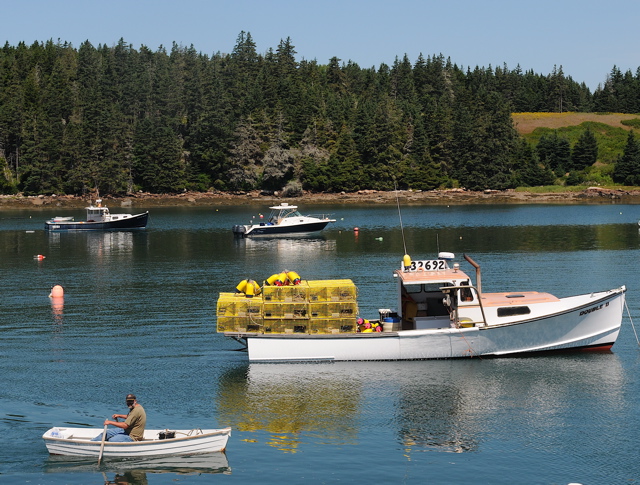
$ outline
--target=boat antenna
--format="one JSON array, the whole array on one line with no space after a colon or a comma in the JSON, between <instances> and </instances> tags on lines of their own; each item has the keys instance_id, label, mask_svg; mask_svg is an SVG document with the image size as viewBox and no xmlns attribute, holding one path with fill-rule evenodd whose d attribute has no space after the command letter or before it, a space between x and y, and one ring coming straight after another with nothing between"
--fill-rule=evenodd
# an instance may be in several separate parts
<instances>
[{"instance_id":1,"label":"boat antenna","mask_svg":"<svg viewBox=\"0 0 640 485\"><path fill-rule=\"evenodd\" d=\"M407 251L405 238L402 219L401 214L399 203L399 200L396 182L395 177L394 179L394 188L395 192L398 211L400 224L403 243L404 250L404 254L407 254Z\"/></svg>"}]
</instances>

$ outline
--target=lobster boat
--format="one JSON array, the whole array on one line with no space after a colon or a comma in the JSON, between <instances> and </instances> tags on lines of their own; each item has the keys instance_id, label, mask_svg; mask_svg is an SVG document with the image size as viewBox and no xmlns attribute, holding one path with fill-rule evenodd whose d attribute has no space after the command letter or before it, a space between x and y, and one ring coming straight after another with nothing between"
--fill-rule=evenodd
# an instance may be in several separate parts
<instances>
[{"instance_id":1,"label":"lobster boat","mask_svg":"<svg viewBox=\"0 0 640 485\"><path fill-rule=\"evenodd\" d=\"M149 213L148 211L138 214L111 214L109 208L102 205L102 200L98 199L95 206L91 203L86 209L86 221L75 221L73 217L55 217L45 222L45 230L54 231L95 230L117 230L141 228L145 228L147 224Z\"/></svg>"},{"instance_id":2,"label":"lobster boat","mask_svg":"<svg viewBox=\"0 0 640 485\"><path fill-rule=\"evenodd\" d=\"M144 440L129 442L104 442L102 454L105 458L112 457L143 457L167 455L187 455L225 451L231 432L231 428L216 429L198 429L188 430L144 430ZM79 428L53 427L43 434L43 439L50 454L83 457L99 457L101 452L101 441L92 441L93 438L103 433L103 429L95 428Z\"/></svg>"},{"instance_id":3,"label":"lobster boat","mask_svg":"<svg viewBox=\"0 0 640 485\"><path fill-rule=\"evenodd\" d=\"M271 285L266 282L259 290L253 289L250 296L242 292L220 294L217 304L217 331L242 343L251 362L360 361L411 360L528 355L544 352L571 351L600 351L612 349L620 331L625 303L626 286L580 295L560 298L548 293L534 291L486 293L482 291L480 266L467 255L463 259L475 269L475 282L462 270L453 253L441 252L435 260L413 260L407 254L394 272L397 310L380 309L375 320L367 320L359 316L356 285L350 280L300 280L298 284Z\"/></svg>"},{"instance_id":4,"label":"lobster boat","mask_svg":"<svg viewBox=\"0 0 640 485\"><path fill-rule=\"evenodd\" d=\"M279 205L270 207L271 211L266 221L261 219L258 223L245 225L235 225L232 229L234 235L242 237L251 236L273 236L291 234L300 234L317 232L322 230L330 223L336 221L327 215L302 215L298 210L297 206L286 203L282 203Z\"/></svg>"}]
</instances>

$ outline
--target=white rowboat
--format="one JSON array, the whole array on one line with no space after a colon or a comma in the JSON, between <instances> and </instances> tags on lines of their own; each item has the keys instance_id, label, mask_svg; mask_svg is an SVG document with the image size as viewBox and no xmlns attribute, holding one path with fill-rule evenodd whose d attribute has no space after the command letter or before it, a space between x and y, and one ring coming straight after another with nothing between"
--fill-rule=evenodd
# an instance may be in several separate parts
<instances>
[{"instance_id":1,"label":"white rowboat","mask_svg":"<svg viewBox=\"0 0 640 485\"><path fill-rule=\"evenodd\" d=\"M139 457L169 455L186 455L224 451L231 433L231 427L221 429L210 429L174 430L175 438L160 439L168 430L145 430L143 440L131 442L108 442L104 443L103 457ZM43 436L47 448L50 454L57 455L99 457L101 441L90 441L104 431L98 428L70 428L58 427L49 429Z\"/></svg>"}]
</instances>

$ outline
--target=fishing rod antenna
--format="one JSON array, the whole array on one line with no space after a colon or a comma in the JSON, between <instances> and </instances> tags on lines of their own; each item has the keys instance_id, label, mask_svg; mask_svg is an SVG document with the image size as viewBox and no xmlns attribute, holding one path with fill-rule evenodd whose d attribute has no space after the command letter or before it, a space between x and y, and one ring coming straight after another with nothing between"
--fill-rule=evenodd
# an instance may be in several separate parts
<instances>
[{"instance_id":1,"label":"fishing rod antenna","mask_svg":"<svg viewBox=\"0 0 640 485\"><path fill-rule=\"evenodd\" d=\"M400 209L399 200L396 182L395 177L394 178L394 188L396 199L399 218L401 230L404 252L405 256L407 254L407 250L406 243L403 226L402 218Z\"/></svg>"}]
</instances>

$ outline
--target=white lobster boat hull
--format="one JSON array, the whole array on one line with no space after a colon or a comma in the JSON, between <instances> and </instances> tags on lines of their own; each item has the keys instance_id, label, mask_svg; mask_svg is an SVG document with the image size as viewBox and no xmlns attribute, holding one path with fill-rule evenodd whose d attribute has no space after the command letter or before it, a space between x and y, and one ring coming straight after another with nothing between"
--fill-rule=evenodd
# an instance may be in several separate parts
<instances>
[{"instance_id":1,"label":"white lobster boat hull","mask_svg":"<svg viewBox=\"0 0 640 485\"><path fill-rule=\"evenodd\" d=\"M144 440L135 442L105 442L102 457L141 457L171 455L189 455L224 451L231 433L231 427L222 429L188 430L176 430L175 438L169 439L158 439L159 434L165 430L146 430L144 434ZM90 441L102 433L104 429L92 428L60 428L49 429L43 436L47 448L50 454L56 455L98 457L100 453L101 441Z\"/></svg>"},{"instance_id":2,"label":"white lobster boat hull","mask_svg":"<svg viewBox=\"0 0 640 485\"><path fill-rule=\"evenodd\" d=\"M611 348L619 334L625 301L625 286L613 290L565 298L530 306L532 311L527 317L511 318L507 321L487 318L487 325L454 328L446 327L394 331L390 332L324 335L292 334L247 334L242 337L246 340L249 360L253 362L304 361L361 361L438 359L489 356L501 356L567 350L605 350Z\"/></svg>"}]
</instances>

